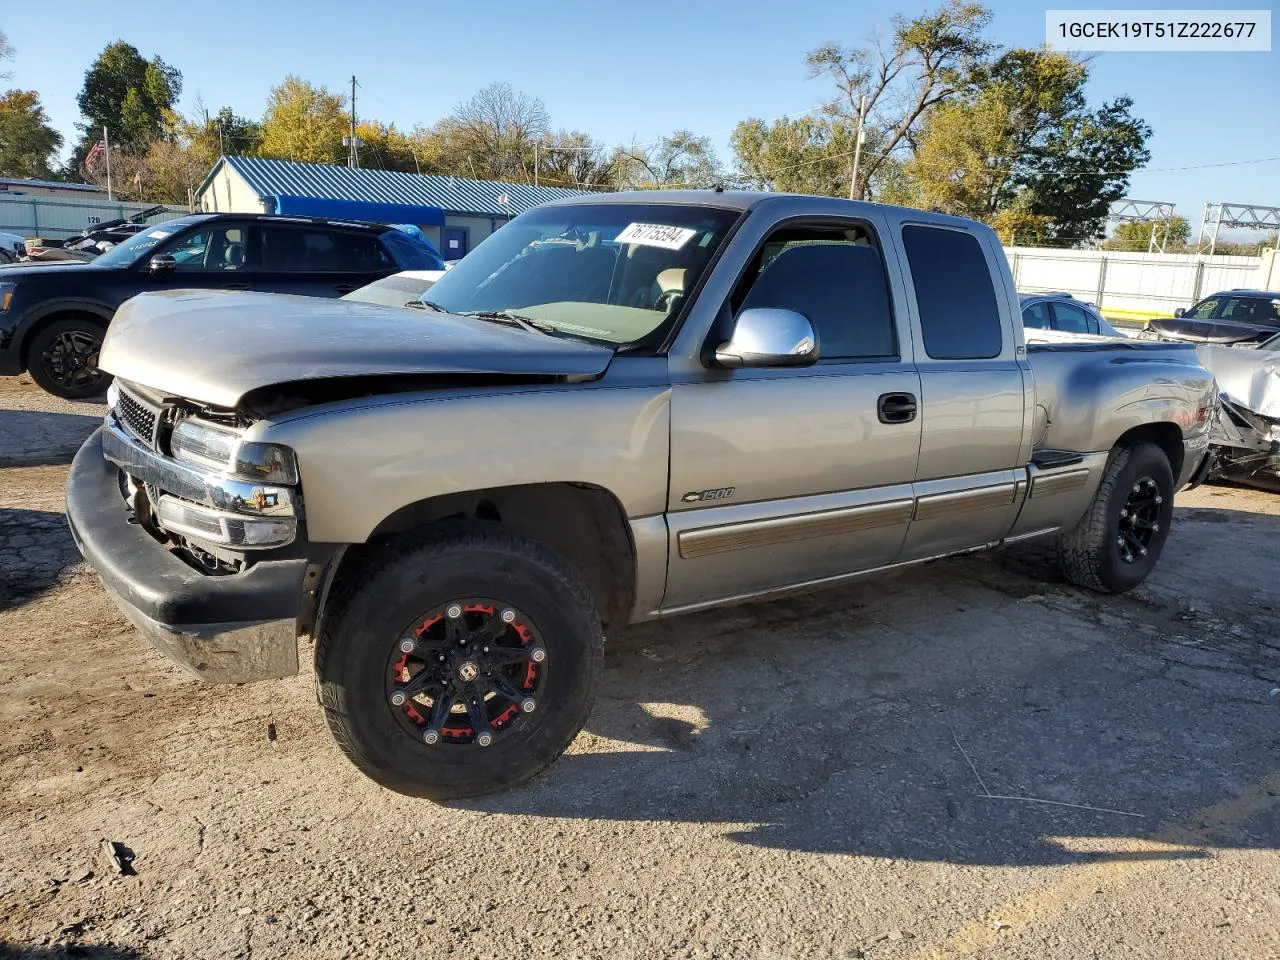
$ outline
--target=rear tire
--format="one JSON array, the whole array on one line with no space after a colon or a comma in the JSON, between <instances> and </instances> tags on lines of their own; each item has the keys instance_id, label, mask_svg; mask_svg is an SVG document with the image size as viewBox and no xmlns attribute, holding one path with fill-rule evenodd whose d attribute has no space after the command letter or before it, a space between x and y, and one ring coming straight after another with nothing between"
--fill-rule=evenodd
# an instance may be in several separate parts
<instances>
[{"instance_id":1,"label":"rear tire","mask_svg":"<svg viewBox=\"0 0 1280 960\"><path fill-rule=\"evenodd\" d=\"M339 586L318 638L316 656L319 699L332 734L347 757L367 776L395 792L439 800L474 796L513 787L545 769L564 751L587 721L602 665L604 639L598 614L586 589L561 557L546 548L486 522L449 527L430 537L405 538L388 545ZM520 689L511 702L527 696L530 702L513 711L486 680L487 660L480 653L479 633L457 634L449 641L443 630L487 621L495 636L512 627L493 648L518 656L534 636L538 664L530 669L529 694ZM400 651L415 644L415 636L431 653L414 655L412 670L437 670L442 683L406 702L399 690L412 686L410 669ZM458 656L457 637L472 638L473 644ZM493 725L488 745L476 743L490 721ZM524 665L508 669L507 678L524 676ZM464 617L441 623L442 610L454 619L464 607ZM480 690L478 702L467 691ZM438 719L435 704L444 705Z\"/></svg>"},{"instance_id":2,"label":"rear tire","mask_svg":"<svg viewBox=\"0 0 1280 960\"><path fill-rule=\"evenodd\" d=\"M54 322L39 330L33 337L27 355L27 366L33 380L44 390L63 399L74 400L86 399L100 395L110 383L111 377L96 367L105 331L102 326L86 318L69 317Z\"/></svg>"},{"instance_id":3,"label":"rear tire","mask_svg":"<svg viewBox=\"0 0 1280 960\"><path fill-rule=\"evenodd\" d=\"M1175 482L1167 455L1155 444L1143 443L1115 447L1109 456L1100 485L1089 508L1074 529L1060 536L1058 543L1059 564L1065 576L1074 584L1102 593L1114 594L1128 591L1146 579L1158 561L1171 525Z\"/></svg>"}]
</instances>

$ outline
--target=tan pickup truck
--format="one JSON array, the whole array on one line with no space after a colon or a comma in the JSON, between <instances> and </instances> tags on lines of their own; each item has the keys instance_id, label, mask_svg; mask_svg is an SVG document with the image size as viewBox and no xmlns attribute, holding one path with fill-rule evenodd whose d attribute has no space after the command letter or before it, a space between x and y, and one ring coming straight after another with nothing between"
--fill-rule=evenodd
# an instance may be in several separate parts
<instances>
[{"instance_id":1,"label":"tan pickup truck","mask_svg":"<svg viewBox=\"0 0 1280 960\"><path fill-rule=\"evenodd\" d=\"M437 798L483 793L521 782L551 764L586 722L602 664L605 630L709 607L843 582L896 567L1033 537L1056 536L1065 575L1090 590L1123 592L1151 573L1170 529L1174 493L1202 469L1217 395L1192 346L1136 342L1027 346L1012 281L995 234L977 223L903 209L822 198L712 191L605 195L536 208L503 227L436 283L418 309L219 291L149 292L118 312L100 358L115 379L105 423L78 454L69 477L68 516L79 546L123 611L157 647L204 680L241 683L296 673L300 637L313 636L320 702L338 744L365 773L394 790Z\"/></svg>"}]
</instances>

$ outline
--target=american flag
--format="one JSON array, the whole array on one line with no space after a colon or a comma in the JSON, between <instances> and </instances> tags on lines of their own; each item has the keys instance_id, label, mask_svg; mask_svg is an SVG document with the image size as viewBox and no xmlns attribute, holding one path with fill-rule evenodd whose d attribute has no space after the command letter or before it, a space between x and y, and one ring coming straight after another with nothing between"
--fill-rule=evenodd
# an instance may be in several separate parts
<instances>
[{"instance_id":1,"label":"american flag","mask_svg":"<svg viewBox=\"0 0 1280 960\"><path fill-rule=\"evenodd\" d=\"M92 147L85 157L84 162L85 169L92 172L95 162L106 153L106 145L102 140L98 140Z\"/></svg>"}]
</instances>

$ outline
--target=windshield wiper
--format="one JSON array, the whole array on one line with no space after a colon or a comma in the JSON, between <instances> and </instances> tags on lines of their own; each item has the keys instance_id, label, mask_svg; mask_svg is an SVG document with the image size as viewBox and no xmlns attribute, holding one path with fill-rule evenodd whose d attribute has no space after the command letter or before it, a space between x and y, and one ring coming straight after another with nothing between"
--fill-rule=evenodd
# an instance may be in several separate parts
<instances>
[{"instance_id":1,"label":"windshield wiper","mask_svg":"<svg viewBox=\"0 0 1280 960\"><path fill-rule=\"evenodd\" d=\"M538 320L517 314L504 311L471 311L460 314L460 315L492 322L502 323L528 330L550 335L555 335L558 331L554 326Z\"/></svg>"},{"instance_id":2,"label":"windshield wiper","mask_svg":"<svg viewBox=\"0 0 1280 960\"><path fill-rule=\"evenodd\" d=\"M423 299L412 302L418 305L425 309L429 309L441 313L449 313L449 311L440 305L432 301ZM407 306L413 304L406 304Z\"/></svg>"}]
</instances>

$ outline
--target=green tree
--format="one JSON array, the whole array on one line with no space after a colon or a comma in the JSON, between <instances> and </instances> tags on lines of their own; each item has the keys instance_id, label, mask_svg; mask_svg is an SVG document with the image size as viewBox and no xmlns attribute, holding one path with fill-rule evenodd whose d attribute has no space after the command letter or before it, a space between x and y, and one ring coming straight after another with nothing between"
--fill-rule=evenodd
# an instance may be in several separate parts
<instances>
[{"instance_id":1,"label":"green tree","mask_svg":"<svg viewBox=\"0 0 1280 960\"><path fill-rule=\"evenodd\" d=\"M418 138L398 130L394 124L384 124L376 120L368 119L360 122L357 128L357 136L360 142L359 153L361 167L408 172L432 172L423 168L423 160L433 161L433 154L421 149Z\"/></svg>"},{"instance_id":2,"label":"green tree","mask_svg":"<svg viewBox=\"0 0 1280 960\"><path fill-rule=\"evenodd\" d=\"M806 115L796 119L784 119L771 123L755 118L740 122L731 134L731 143L742 183L750 188L829 196L843 196L848 194L855 128L848 118Z\"/></svg>"},{"instance_id":3,"label":"green tree","mask_svg":"<svg viewBox=\"0 0 1280 960\"><path fill-rule=\"evenodd\" d=\"M182 74L157 56L148 62L133 45L117 40L106 47L86 73L84 83L77 101L84 119L80 127L83 136L74 158L79 161L106 128L112 142L128 152L143 153L151 141L164 134L167 112L171 112L182 91Z\"/></svg>"},{"instance_id":4,"label":"green tree","mask_svg":"<svg viewBox=\"0 0 1280 960\"><path fill-rule=\"evenodd\" d=\"M1146 144L1152 132L1150 126L1131 113L1132 100L1124 95L1092 112L1083 110L1070 113L1030 152L1018 182L1033 194L1032 211L1051 220L1055 238L1071 242L1095 239L1103 235L1109 207L1127 193L1130 173L1144 165L1151 157Z\"/></svg>"},{"instance_id":5,"label":"green tree","mask_svg":"<svg viewBox=\"0 0 1280 960\"><path fill-rule=\"evenodd\" d=\"M539 140L536 155L538 182L545 185L573 188L612 187L615 182L615 171L612 159L602 144L583 132L561 130L544 134Z\"/></svg>"},{"instance_id":6,"label":"green tree","mask_svg":"<svg viewBox=\"0 0 1280 960\"><path fill-rule=\"evenodd\" d=\"M1108 239L1101 245L1107 250L1146 252L1151 245L1153 234L1155 238L1155 249L1159 248L1163 239L1165 252L1177 252L1185 249L1190 238L1190 225L1184 217L1174 215L1167 222L1163 219L1122 222L1117 224Z\"/></svg>"},{"instance_id":7,"label":"green tree","mask_svg":"<svg viewBox=\"0 0 1280 960\"><path fill-rule=\"evenodd\" d=\"M653 143L616 149L613 159L614 178L619 189L659 189L677 187L707 187L719 182L722 176L718 160L708 137L700 137L687 130L679 130Z\"/></svg>"},{"instance_id":8,"label":"green tree","mask_svg":"<svg viewBox=\"0 0 1280 960\"><path fill-rule=\"evenodd\" d=\"M342 138L349 133L348 118L345 113L347 101L344 95L332 93L322 86L315 86L291 74L282 83L271 90L261 129L261 148L263 156L306 162L325 163L341 161L346 155L346 149L342 144Z\"/></svg>"},{"instance_id":9,"label":"green tree","mask_svg":"<svg viewBox=\"0 0 1280 960\"><path fill-rule=\"evenodd\" d=\"M53 175L52 162L63 141L62 136L50 126L48 119L35 91L11 90L0 96L0 176L46 178Z\"/></svg>"}]
</instances>

